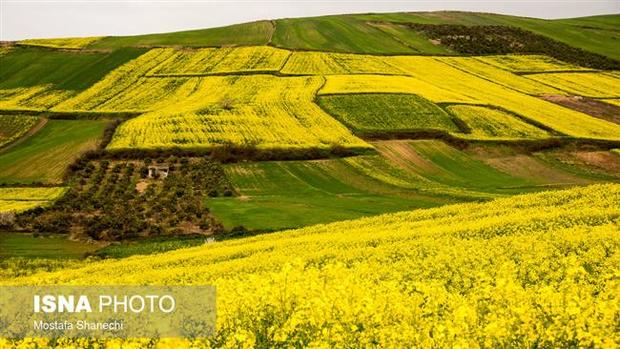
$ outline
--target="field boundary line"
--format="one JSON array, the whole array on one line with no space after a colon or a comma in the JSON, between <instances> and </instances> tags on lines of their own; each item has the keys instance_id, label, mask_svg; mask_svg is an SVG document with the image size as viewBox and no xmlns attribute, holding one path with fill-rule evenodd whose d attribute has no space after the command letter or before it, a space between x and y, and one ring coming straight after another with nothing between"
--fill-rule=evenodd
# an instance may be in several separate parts
<instances>
[{"instance_id":1,"label":"field boundary line","mask_svg":"<svg viewBox=\"0 0 620 349\"><path fill-rule=\"evenodd\" d=\"M47 123L48 119L42 116L39 121L32 127L22 136L10 143L5 145L4 147L0 148L0 154L4 153L16 146L20 144L35 134L43 128Z\"/></svg>"}]
</instances>

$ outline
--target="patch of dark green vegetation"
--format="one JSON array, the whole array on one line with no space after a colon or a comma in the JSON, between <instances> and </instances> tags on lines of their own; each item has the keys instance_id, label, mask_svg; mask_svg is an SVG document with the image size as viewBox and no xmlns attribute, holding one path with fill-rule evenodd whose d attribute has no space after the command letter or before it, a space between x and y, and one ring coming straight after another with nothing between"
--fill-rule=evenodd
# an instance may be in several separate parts
<instances>
[{"instance_id":1,"label":"patch of dark green vegetation","mask_svg":"<svg viewBox=\"0 0 620 349\"><path fill-rule=\"evenodd\" d=\"M318 104L330 114L346 125L357 134L362 135L393 132L398 133L411 133L416 131L433 130L439 130L449 132L457 132L461 131L452 118L440 107L420 96L409 94L343 94L341 95L327 95L318 97Z\"/></svg>"},{"instance_id":2,"label":"patch of dark green vegetation","mask_svg":"<svg viewBox=\"0 0 620 349\"><path fill-rule=\"evenodd\" d=\"M295 149L291 148L271 149L260 149L255 145L251 144L247 145L238 145L227 143L220 146L212 147L188 148L169 147L158 149L119 149L100 151L91 155L101 158L113 160L114 159L159 158L168 156L187 157L208 157L213 160L222 163L230 163L244 161L300 160L306 160L353 156L374 152L368 148L359 148L347 147L337 144L332 145L326 148L320 148L316 147Z\"/></svg>"},{"instance_id":3,"label":"patch of dark green vegetation","mask_svg":"<svg viewBox=\"0 0 620 349\"><path fill-rule=\"evenodd\" d=\"M137 57L148 50L143 48L124 48L107 53L101 52L54 50L45 48L15 47L8 53L0 57L0 89L8 89L51 84L57 89L76 91L84 90L96 82L102 79L105 75L121 65Z\"/></svg>"},{"instance_id":4,"label":"patch of dark green vegetation","mask_svg":"<svg viewBox=\"0 0 620 349\"><path fill-rule=\"evenodd\" d=\"M220 165L203 158L195 159L170 157L159 159L154 162L149 159L142 161L90 161L83 158L72 166L73 174L70 180L71 188L66 195L49 208L37 209L18 215L15 221L15 229L38 232L70 234L77 238L86 238L111 241L150 236L164 236L194 234L212 234L220 232L222 228L203 204L205 197L232 196L233 192Z\"/></svg>"},{"instance_id":5,"label":"patch of dark green vegetation","mask_svg":"<svg viewBox=\"0 0 620 349\"><path fill-rule=\"evenodd\" d=\"M413 30L422 33L430 39L439 41L443 45L458 53L475 55L496 54L544 54L566 62L597 69L620 69L620 61L601 55L589 52L520 28L507 26L482 26L415 24L411 23L409 27Z\"/></svg>"}]
</instances>

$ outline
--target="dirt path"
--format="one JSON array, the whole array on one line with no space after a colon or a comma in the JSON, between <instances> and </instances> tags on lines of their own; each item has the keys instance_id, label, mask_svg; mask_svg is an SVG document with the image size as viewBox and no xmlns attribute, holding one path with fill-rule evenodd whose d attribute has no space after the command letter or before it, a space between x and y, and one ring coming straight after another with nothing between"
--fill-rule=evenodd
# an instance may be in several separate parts
<instances>
[{"instance_id":1,"label":"dirt path","mask_svg":"<svg viewBox=\"0 0 620 349\"><path fill-rule=\"evenodd\" d=\"M21 137L14 141L8 144L1 148L0 149L0 154L1 154L20 144L27 139L39 131L47 124L48 120L47 118L43 117L42 117L37 124L36 124L27 132Z\"/></svg>"}]
</instances>

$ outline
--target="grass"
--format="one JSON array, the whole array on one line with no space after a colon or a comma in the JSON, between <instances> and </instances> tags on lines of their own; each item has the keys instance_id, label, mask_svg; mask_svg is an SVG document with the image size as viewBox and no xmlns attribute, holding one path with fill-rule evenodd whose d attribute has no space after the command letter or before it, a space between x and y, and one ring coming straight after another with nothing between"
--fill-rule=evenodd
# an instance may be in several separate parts
<instances>
[{"instance_id":1,"label":"grass","mask_svg":"<svg viewBox=\"0 0 620 349\"><path fill-rule=\"evenodd\" d=\"M436 105L422 97L410 94L346 94L342 95L334 95L320 96L318 100L320 106L333 116L357 133L380 132L384 133L397 132L409 132L421 130L440 130L450 132L458 132L459 130L449 115Z\"/></svg>"},{"instance_id":2,"label":"grass","mask_svg":"<svg viewBox=\"0 0 620 349\"><path fill-rule=\"evenodd\" d=\"M143 49L125 48L108 53L72 52L34 48L14 48L7 54L0 56L0 62L2 66L0 70L0 90L45 85L51 85L54 89L76 91L81 91L103 78L106 74L128 61L137 57L147 50Z\"/></svg>"},{"instance_id":3,"label":"grass","mask_svg":"<svg viewBox=\"0 0 620 349\"><path fill-rule=\"evenodd\" d=\"M226 173L240 196L234 197L209 199L205 205L229 228L241 225L250 230L274 230L355 218L403 210L436 206L452 202L489 199L498 196L540 190L539 181L504 173L465 153L438 141L384 141L373 143L381 155L372 155L330 160L250 163L226 165Z\"/></svg>"},{"instance_id":4,"label":"grass","mask_svg":"<svg viewBox=\"0 0 620 349\"><path fill-rule=\"evenodd\" d=\"M434 54L438 55L447 54L453 54L455 53L448 48L439 44L435 44L423 35L414 31L403 25L390 23L373 23L372 26L390 35L402 44L404 44L416 52L423 54Z\"/></svg>"},{"instance_id":5,"label":"grass","mask_svg":"<svg viewBox=\"0 0 620 349\"><path fill-rule=\"evenodd\" d=\"M163 46L211 47L229 45L264 45L268 43L273 31L273 25L268 21L258 21L256 22L238 24L224 27L167 33L130 36L106 37L93 43L89 48L104 49L114 49L122 47Z\"/></svg>"},{"instance_id":6,"label":"grass","mask_svg":"<svg viewBox=\"0 0 620 349\"><path fill-rule=\"evenodd\" d=\"M568 19L548 20L487 13L444 11L437 12L400 13L388 14L358 15L354 16L358 21L388 21L398 23L445 24L480 25L504 25L518 27L585 50L591 52L600 54L620 61L620 53L617 49L617 29L620 22L620 15L616 14Z\"/></svg>"},{"instance_id":7,"label":"grass","mask_svg":"<svg viewBox=\"0 0 620 349\"><path fill-rule=\"evenodd\" d=\"M101 245L95 244L68 240L66 235L49 235L33 236L32 234L24 233L0 232L0 259L17 258L27 258L31 259L35 258L50 259L77 259L82 258L88 253L95 251Z\"/></svg>"},{"instance_id":8,"label":"grass","mask_svg":"<svg viewBox=\"0 0 620 349\"><path fill-rule=\"evenodd\" d=\"M395 39L389 34L381 30L349 16L328 16L322 17L291 19L281 19L276 21L276 30L273 37L272 43L276 46L285 48L311 50L341 52L366 53L414 53L415 51Z\"/></svg>"},{"instance_id":9,"label":"grass","mask_svg":"<svg viewBox=\"0 0 620 349\"><path fill-rule=\"evenodd\" d=\"M107 122L99 120L49 120L41 130L5 152L0 152L0 183L29 183L33 182L60 183L66 169L82 152L96 148Z\"/></svg>"},{"instance_id":10,"label":"grass","mask_svg":"<svg viewBox=\"0 0 620 349\"><path fill-rule=\"evenodd\" d=\"M362 174L341 160L319 161L267 162L262 163L231 165L226 168L226 172L241 196L239 197L209 199L206 204L215 215L228 228L241 225L250 230L263 230L268 231L329 222L409 209L434 206L450 201L429 197L412 195L408 198L388 194L389 190L395 191L400 188L380 182ZM347 182L342 176L348 176L351 181Z\"/></svg>"}]
</instances>

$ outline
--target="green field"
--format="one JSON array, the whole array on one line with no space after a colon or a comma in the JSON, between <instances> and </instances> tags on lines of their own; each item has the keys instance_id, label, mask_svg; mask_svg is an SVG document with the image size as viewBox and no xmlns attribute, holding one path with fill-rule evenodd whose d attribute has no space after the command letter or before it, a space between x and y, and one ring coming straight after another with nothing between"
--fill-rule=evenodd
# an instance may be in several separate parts
<instances>
[{"instance_id":1,"label":"green field","mask_svg":"<svg viewBox=\"0 0 620 349\"><path fill-rule=\"evenodd\" d=\"M406 45L400 42L385 32L349 16L329 16L323 17L296 19L281 19L276 21L276 29L272 42L276 46L286 48L324 51L370 53L411 53L416 52Z\"/></svg>"},{"instance_id":2,"label":"green field","mask_svg":"<svg viewBox=\"0 0 620 349\"><path fill-rule=\"evenodd\" d=\"M549 20L485 13L446 11L431 12L359 15L354 15L358 22L371 20L376 21L386 21L400 23L445 24L480 25L505 25L517 27L537 33L572 46L620 60L620 53L617 49L617 29L620 24L620 15L616 14L569 19Z\"/></svg>"},{"instance_id":3,"label":"green field","mask_svg":"<svg viewBox=\"0 0 620 349\"><path fill-rule=\"evenodd\" d=\"M497 196L536 191L551 187L561 187L592 182L585 173L571 174L546 163L539 163L537 170L545 174L532 173L513 168L500 161L487 161L482 157L455 149L439 141L380 141L372 144L378 149L380 155L373 155L331 160L252 163L227 165L226 172L239 194L235 197L209 199L206 204L227 228L241 225L250 230L271 230L315 224L409 209L435 206L453 202L488 199ZM528 164L536 161L526 157Z\"/></svg>"},{"instance_id":4,"label":"green field","mask_svg":"<svg viewBox=\"0 0 620 349\"><path fill-rule=\"evenodd\" d=\"M404 188L400 188L367 176L342 160L270 162L228 166L226 171L240 195L239 197L209 199L206 204L228 229L241 225L247 229L269 231L348 219L410 209L435 206L453 201L447 198L435 198L428 195L418 194Z\"/></svg>"},{"instance_id":5,"label":"green field","mask_svg":"<svg viewBox=\"0 0 620 349\"><path fill-rule=\"evenodd\" d=\"M79 52L71 52L47 49L31 48L14 48L7 54L0 56L0 63L2 67L0 71L0 90L27 87L32 87L38 85L52 85L53 89L76 91L81 91L100 80L109 72L130 60L136 58L147 49L125 48L107 53Z\"/></svg>"},{"instance_id":6,"label":"green field","mask_svg":"<svg viewBox=\"0 0 620 349\"><path fill-rule=\"evenodd\" d=\"M107 37L93 43L89 48L102 49L113 49L123 47L162 46L174 46L207 47L231 45L263 45L268 43L273 31L273 26L270 21L257 21L259 22L246 23L216 28L185 31L169 33L129 36Z\"/></svg>"},{"instance_id":7,"label":"green field","mask_svg":"<svg viewBox=\"0 0 620 349\"><path fill-rule=\"evenodd\" d=\"M33 236L32 234L22 233L0 232L0 260L11 258L32 258L55 259L76 259L83 258L85 254L90 253L101 247L101 245L97 244L68 240L65 235Z\"/></svg>"},{"instance_id":8,"label":"green field","mask_svg":"<svg viewBox=\"0 0 620 349\"><path fill-rule=\"evenodd\" d=\"M67 168L82 152L96 148L103 134L107 121L95 120L50 120L40 131L4 152L0 152L0 183L29 183L33 182L60 183Z\"/></svg>"},{"instance_id":9,"label":"green field","mask_svg":"<svg viewBox=\"0 0 620 349\"><path fill-rule=\"evenodd\" d=\"M450 116L439 107L431 102L421 97L411 94L346 94L344 95L324 95L319 97L318 102L326 111L357 133L375 133L410 132L424 130L439 130L449 132L458 132L459 128L455 124Z\"/></svg>"}]
</instances>

